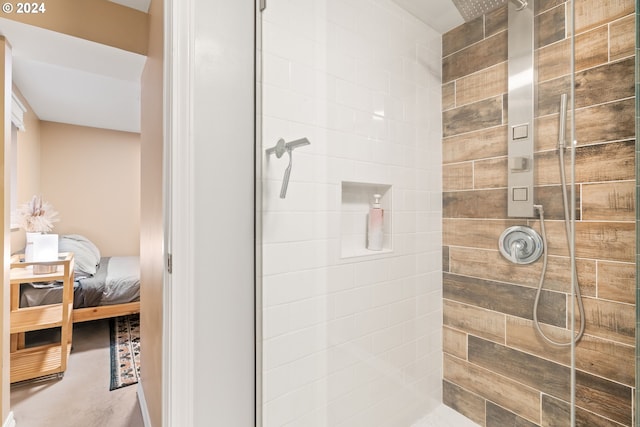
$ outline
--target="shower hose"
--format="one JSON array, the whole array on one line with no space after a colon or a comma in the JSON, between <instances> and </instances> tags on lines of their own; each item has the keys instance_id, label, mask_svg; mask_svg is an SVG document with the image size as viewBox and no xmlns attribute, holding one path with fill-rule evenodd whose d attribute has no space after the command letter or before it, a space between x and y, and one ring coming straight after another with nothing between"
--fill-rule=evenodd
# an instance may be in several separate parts
<instances>
[{"instance_id":1,"label":"shower hose","mask_svg":"<svg viewBox=\"0 0 640 427\"><path fill-rule=\"evenodd\" d=\"M536 330L544 340L553 345L562 347L574 345L582 338L585 330L585 311L578 280L575 259L575 247L571 243L571 237L569 211L566 183L564 160L564 147L559 147L559 160L562 192L564 212L565 230L569 250L570 260L574 260L572 267L574 280L572 284L577 302L580 320L580 329L573 339L567 342L559 342L547 336L542 330L537 316L538 308L547 268L548 260L548 248L545 228L544 211L542 205L533 205L539 212L543 244L543 266L534 302L533 311L533 322Z\"/></svg>"}]
</instances>

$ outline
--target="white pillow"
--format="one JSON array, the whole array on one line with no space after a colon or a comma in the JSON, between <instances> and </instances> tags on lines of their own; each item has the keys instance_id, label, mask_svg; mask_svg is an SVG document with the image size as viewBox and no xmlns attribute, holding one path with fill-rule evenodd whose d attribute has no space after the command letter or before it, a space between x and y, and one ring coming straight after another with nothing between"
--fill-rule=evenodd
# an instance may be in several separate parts
<instances>
[{"instance_id":1,"label":"white pillow","mask_svg":"<svg viewBox=\"0 0 640 427\"><path fill-rule=\"evenodd\" d=\"M83 236L73 234L75 235L62 235L59 239L59 252L73 252L75 265L74 272L76 278L80 277L93 276L96 272L100 261L101 255L99 249L90 240Z\"/></svg>"}]
</instances>

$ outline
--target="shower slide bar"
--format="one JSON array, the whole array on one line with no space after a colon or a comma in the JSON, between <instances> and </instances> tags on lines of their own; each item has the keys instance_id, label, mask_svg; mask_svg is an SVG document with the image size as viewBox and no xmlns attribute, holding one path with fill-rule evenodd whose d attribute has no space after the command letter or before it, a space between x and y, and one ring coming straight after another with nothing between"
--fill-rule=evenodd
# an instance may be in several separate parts
<instances>
[{"instance_id":1,"label":"shower slide bar","mask_svg":"<svg viewBox=\"0 0 640 427\"><path fill-rule=\"evenodd\" d=\"M310 141L306 138L297 139L293 141L287 142L282 138L280 138L274 147L265 150L267 157L274 153L278 159L286 152L289 156L289 163L285 171L281 188L280 198L284 199L286 196L292 165L292 151L296 148L307 145L310 145Z\"/></svg>"}]
</instances>

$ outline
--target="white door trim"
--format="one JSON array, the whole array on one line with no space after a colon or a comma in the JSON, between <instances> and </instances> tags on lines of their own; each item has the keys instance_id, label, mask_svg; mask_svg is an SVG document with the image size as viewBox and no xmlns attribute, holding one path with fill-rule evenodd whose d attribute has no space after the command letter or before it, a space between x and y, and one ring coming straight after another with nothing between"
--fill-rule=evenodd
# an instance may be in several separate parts
<instances>
[{"instance_id":1,"label":"white door trim","mask_svg":"<svg viewBox=\"0 0 640 427\"><path fill-rule=\"evenodd\" d=\"M163 321L163 426L193 425L195 373L193 369L193 353L195 349L193 299L195 282L192 277L193 267L192 241L193 233L190 220L193 205L192 152L193 141L191 123L193 51L193 0L165 0L164 85L164 105L165 141L164 146L165 254L172 254L172 274L165 267ZM178 282L181 286L171 286Z\"/></svg>"}]
</instances>

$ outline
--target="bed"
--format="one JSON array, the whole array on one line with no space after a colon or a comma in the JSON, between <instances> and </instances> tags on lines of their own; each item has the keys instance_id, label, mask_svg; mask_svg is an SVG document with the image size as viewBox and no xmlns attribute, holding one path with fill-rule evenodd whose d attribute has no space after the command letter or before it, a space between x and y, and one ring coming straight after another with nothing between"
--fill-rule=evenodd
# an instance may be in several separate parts
<instances>
[{"instance_id":1,"label":"bed","mask_svg":"<svg viewBox=\"0 0 640 427\"><path fill-rule=\"evenodd\" d=\"M97 247L84 236L76 235L64 235L59 238L59 252L74 252L74 298L73 323L138 313L140 309L140 289L139 256L120 256L102 257ZM20 303L20 308L59 303L62 299L62 283L54 282L24 284L21 288Z\"/></svg>"}]
</instances>

